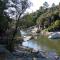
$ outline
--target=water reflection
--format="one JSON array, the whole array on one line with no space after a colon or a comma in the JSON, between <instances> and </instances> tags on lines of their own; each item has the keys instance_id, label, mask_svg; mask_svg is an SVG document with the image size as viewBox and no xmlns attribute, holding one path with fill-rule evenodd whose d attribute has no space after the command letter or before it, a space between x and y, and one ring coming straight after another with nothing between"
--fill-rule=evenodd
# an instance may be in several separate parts
<instances>
[{"instance_id":1,"label":"water reflection","mask_svg":"<svg viewBox=\"0 0 60 60\"><path fill-rule=\"evenodd\" d=\"M49 57L53 60L55 60L57 57L56 50L59 52L60 49L59 46L60 41L59 43L56 39L55 41L53 40L49 40L45 37L40 36L39 38L41 39L36 40L34 39L23 42L22 45L28 47L40 50L43 51L41 50L46 51L47 51L48 57ZM25 34L26 35L28 33L24 32L23 31L23 36ZM51 51L54 50L53 52ZM49 51L49 49L50 49L50 50Z\"/></svg>"},{"instance_id":2,"label":"water reflection","mask_svg":"<svg viewBox=\"0 0 60 60\"><path fill-rule=\"evenodd\" d=\"M24 43L21 45L25 46L36 49L41 49L41 46L37 44L37 42L33 40L29 40L29 41L22 42Z\"/></svg>"}]
</instances>

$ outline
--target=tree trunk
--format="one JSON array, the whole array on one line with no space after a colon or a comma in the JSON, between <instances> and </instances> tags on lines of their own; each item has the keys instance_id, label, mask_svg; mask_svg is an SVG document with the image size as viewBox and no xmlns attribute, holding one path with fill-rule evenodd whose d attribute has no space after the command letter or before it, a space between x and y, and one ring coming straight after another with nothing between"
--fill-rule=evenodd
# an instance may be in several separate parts
<instances>
[{"instance_id":1,"label":"tree trunk","mask_svg":"<svg viewBox=\"0 0 60 60\"><path fill-rule=\"evenodd\" d=\"M9 41L9 44L7 48L8 48L8 50L12 52L13 51L14 51L15 39L14 39L17 32L17 29L20 18L21 14L20 14L18 19L17 20L15 29L13 33L13 35L11 41L10 43Z\"/></svg>"}]
</instances>

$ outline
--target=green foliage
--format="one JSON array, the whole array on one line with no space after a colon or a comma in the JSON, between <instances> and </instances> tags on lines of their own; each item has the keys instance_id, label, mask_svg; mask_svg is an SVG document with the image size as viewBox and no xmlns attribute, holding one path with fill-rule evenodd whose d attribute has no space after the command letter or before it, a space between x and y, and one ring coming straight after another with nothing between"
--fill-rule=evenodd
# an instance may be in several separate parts
<instances>
[{"instance_id":1,"label":"green foliage","mask_svg":"<svg viewBox=\"0 0 60 60\"><path fill-rule=\"evenodd\" d=\"M48 31L55 31L60 29L59 25L60 26L59 24L60 22L57 20L60 20L60 12L59 8L60 10L59 4L57 7L53 2L52 7L47 8L49 9L46 8L50 5L46 2L42 4L44 5L40 7L39 10L36 11L36 12L29 14L28 14L23 17L24 19L23 18L24 22L23 21L21 25L26 26L24 27L29 27L36 24L40 26L42 26L40 27ZM45 9L44 7L45 5ZM46 3L47 3L47 4L46 5ZM59 23L58 23L58 22L59 22Z\"/></svg>"},{"instance_id":2,"label":"green foliage","mask_svg":"<svg viewBox=\"0 0 60 60\"><path fill-rule=\"evenodd\" d=\"M55 26L58 27L60 26L60 20L56 20L55 22Z\"/></svg>"},{"instance_id":3,"label":"green foliage","mask_svg":"<svg viewBox=\"0 0 60 60\"><path fill-rule=\"evenodd\" d=\"M36 25L37 22L39 23L39 21L41 20L42 23L42 25L45 18L43 18L41 19L41 17L40 20L38 19L40 16L41 15L46 12L46 9L44 9L44 7L42 5L39 10L37 10L37 11L29 14L28 13L21 19L22 21L21 20L19 25L24 27L30 27L30 26ZM39 21L36 20L39 20ZM42 16L42 17L44 17ZM42 19L44 19L42 20Z\"/></svg>"},{"instance_id":4,"label":"green foliage","mask_svg":"<svg viewBox=\"0 0 60 60\"><path fill-rule=\"evenodd\" d=\"M1 36L3 32L4 33L8 27L8 20L6 16L4 16L4 9L6 8L6 4L7 0L5 1L0 0L0 34Z\"/></svg>"},{"instance_id":5,"label":"green foliage","mask_svg":"<svg viewBox=\"0 0 60 60\"><path fill-rule=\"evenodd\" d=\"M8 27L8 19L5 18L7 17L1 16L0 17L0 32L6 31L6 30Z\"/></svg>"},{"instance_id":6,"label":"green foliage","mask_svg":"<svg viewBox=\"0 0 60 60\"><path fill-rule=\"evenodd\" d=\"M11 0L15 4L10 5L8 4L8 0L0 0L0 37L1 37L0 42L1 43L1 40L4 40L3 42L4 43L4 42L7 42L6 46L7 45L7 47L11 51L14 50L15 40L14 40L15 36L17 34L17 28L18 28L19 20L20 20L21 16L25 11L30 6L28 0L21 0L21 2L19 4L20 4L20 6L17 6L18 3L17 2L16 0L13 1L13 0ZM6 13L6 10L5 9L8 9L10 7L13 8L14 7L15 8L18 14L16 15L19 16L16 22L14 20L10 19L10 17L9 17L9 13ZM11 14L13 13L12 10L11 11L12 13L10 13ZM30 24L28 23L28 24ZM19 32L19 33L21 33ZM5 40L7 40L5 41ZM9 5L9 6L8 5ZM21 7L21 8L20 8ZM20 8L20 9L19 9ZM5 11L4 10L5 10ZM14 15L15 16L15 15ZM28 19L28 18L27 18ZM30 22L30 21L29 21Z\"/></svg>"},{"instance_id":7,"label":"green foliage","mask_svg":"<svg viewBox=\"0 0 60 60\"><path fill-rule=\"evenodd\" d=\"M44 12L38 17L36 23L37 21L37 24L41 25L39 26L43 25L43 27L40 27L46 29L48 31L59 31L60 29L60 6L58 5L57 7L53 2L52 6L53 5L52 7L47 9L48 10L45 9L44 11L46 12Z\"/></svg>"},{"instance_id":8,"label":"green foliage","mask_svg":"<svg viewBox=\"0 0 60 60\"><path fill-rule=\"evenodd\" d=\"M60 30L60 20L56 20L53 24L46 29L48 31L55 31L59 28Z\"/></svg>"},{"instance_id":9,"label":"green foliage","mask_svg":"<svg viewBox=\"0 0 60 60\"><path fill-rule=\"evenodd\" d=\"M17 31L17 29L19 26L20 19L22 14L24 14L24 13L29 6L30 8L29 0L20 0L19 4L17 1L18 0L13 1L13 0L12 1L15 5L14 4L13 7L12 6L12 4L10 7L12 8L14 7L16 10L15 12L18 12L14 14L16 14L17 21L16 19L15 29L12 35L12 37L11 42L10 42L8 47L11 52L12 51L14 50L14 46L15 42L14 44L15 40L14 39L16 35ZM12 12L13 10L10 11ZM11 14L13 13L10 13L10 15ZM17 6L18 5L20 6ZM20 33L20 32L19 31L19 33ZM11 48L9 48L9 47L10 47Z\"/></svg>"},{"instance_id":10,"label":"green foliage","mask_svg":"<svg viewBox=\"0 0 60 60\"><path fill-rule=\"evenodd\" d=\"M36 20L35 22L36 18L36 15L32 14L27 14L23 17L22 18L19 23L20 28L22 25L23 28L27 28L36 24Z\"/></svg>"}]
</instances>

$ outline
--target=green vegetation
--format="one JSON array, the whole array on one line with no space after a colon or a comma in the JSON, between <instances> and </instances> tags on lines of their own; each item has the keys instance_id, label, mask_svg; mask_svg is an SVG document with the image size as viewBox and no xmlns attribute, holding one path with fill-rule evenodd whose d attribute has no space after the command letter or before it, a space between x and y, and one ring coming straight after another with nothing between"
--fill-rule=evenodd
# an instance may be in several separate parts
<instances>
[{"instance_id":1,"label":"green vegetation","mask_svg":"<svg viewBox=\"0 0 60 60\"><path fill-rule=\"evenodd\" d=\"M21 35L17 33L20 33L16 31L20 31L20 28L26 28L36 25L41 27L43 29L41 30L52 31L60 31L60 4L56 6L53 2L52 7L49 7L49 4L46 2L43 3L43 6L40 7L39 10L35 11L37 12L28 13L22 17L21 17L24 13L29 6L30 8L30 4L28 0L21 0L20 4L19 2L20 7L16 5L18 4L17 0L13 1L15 0L11 0L13 4L11 5L10 6L8 0L4 0L6 1L2 0L4 1L0 0L0 39L1 37L0 41L2 41L0 43L3 44L7 44L7 48L11 51L14 49L15 39L16 41L15 37L16 39L18 35L21 36ZM11 8L15 8L11 10L8 9ZM12 11L15 9L17 11ZM15 20L14 18L15 15Z\"/></svg>"},{"instance_id":2,"label":"green vegetation","mask_svg":"<svg viewBox=\"0 0 60 60\"><path fill-rule=\"evenodd\" d=\"M55 26L58 27L60 26L60 20L56 20L55 22Z\"/></svg>"},{"instance_id":3,"label":"green vegetation","mask_svg":"<svg viewBox=\"0 0 60 60\"><path fill-rule=\"evenodd\" d=\"M20 2L19 2L19 6L17 6L18 3L17 0L11 0L10 2L9 0L0 0L0 44L6 44L8 49L9 49L9 51L13 51L14 50L15 42L16 39L14 38L19 35L21 36L20 34L18 34L18 32L17 32L19 30L20 31L20 29L18 25L21 18L21 15L24 14L25 11L28 7L30 7L31 4L30 3L28 0L20 0ZM11 4L11 2L14 4ZM9 10L9 8L12 8ZM14 18L13 16L15 16ZM14 9L15 9L15 12ZM15 19L14 19L15 18ZM19 29L18 28L19 28ZM19 32L20 33L20 32ZM18 34L18 35L17 34ZM20 39L19 40L20 40Z\"/></svg>"},{"instance_id":4,"label":"green vegetation","mask_svg":"<svg viewBox=\"0 0 60 60\"><path fill-rule=\"evenodd\" d=\"M44 1L43 6L40 7L39 10L38 10L35 12L29 13L31 14L27 14L21 19L25 21L20 24L20 25L25 27L29 27L35 25L40 26L44 31L44 29L48 31L60 31L60 27L59 23L60 19L60 3L59 5L55 5L53 2L52 7L49 7L49 5L46 1L45 3Z\"/></svg>"},{"instance_id":5,"label":"green vegetation","mask_svg":"<svg viewBox=\"0 0 60 60\"><path fill-rule=\"evenodd\" d=\"M60 27L59 22L60 24L59 20L60 22L60 5L56 6L53 4L52 7L48 8L45 13L41 14L37 20L37 25L38 23L41 27L42 26L43 29L47 29L47 31L60 31Z\"/></svg>"},{"instance_id":6,"label":"green vegetation","mask_svg":"<svg viewBox=\"0 0 60 60\"><path fill-rule=\"evenodd\" d=\"M31 14L29 14L31 15L27 14L24 16L23 17L20 21L19 24L19 26L23 28L27 28L36 24L34 22Z\"/></svg>"}]
</instances>

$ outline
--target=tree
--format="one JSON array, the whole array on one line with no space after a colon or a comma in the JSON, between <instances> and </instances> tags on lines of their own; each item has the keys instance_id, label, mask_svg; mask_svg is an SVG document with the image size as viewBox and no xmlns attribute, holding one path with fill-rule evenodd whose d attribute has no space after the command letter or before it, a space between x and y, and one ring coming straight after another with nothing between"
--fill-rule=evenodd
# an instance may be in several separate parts
<instances>
[{"instance_id":1,"label":"tree","mask_svg":"<svg viewBox=\"0 0 60 60\"><path fill-rule=\"evenodd\" d=\"M53 2L52 7L55 7L55 3L54 4Z\"/></svg>"},{"instance_id":2,"label":"tree","mask_svg":"<svg viewBox=\"0 0 60 60\"><path fill-rule=\"evenodd\" d=\"M48 2L45 1L43 4L44 9L48 8L49 6Z\"/></svg>"},{"instance_id":3,"label":"tree","mask_svg":"<svg viewBox=\"0 0 60 60\"><path fill-rule=\"evenodd\" d=\"M59 1L59 5L60 7L60 3Z\"/></svg>"},{"instance_id":4,"label":"tree","mask_svg":"<svg viewBox=\"0 0 60 60\"><path fill-rule=\"evenodd\" d=\"M12 51L14 50L14 38L17 32L17 28L18 28L19 21L22 15L29 6L30 8L30 4L28 0L8 0L8 3L6 4L8 8L8 9L5 10L5 11L9 17L13 19L14 17L16 20L16 25L12 38L10 43L8 47L10 47L9 50Z\"/></svg>"},{"instance_id":5,"label":"tree","mask_svg":"<svg viewBox=\"0 0 60 60\"><path fill-rule=\"evenodd\" d=\"M5 5L7 1L7 0L4 1L0 0L0 35L1 37L3 33L4 34L8 26L8 18L7 20L5 15L4 17L4 9L6 9L6 5Z\"/></svg>"}]
</instances>

